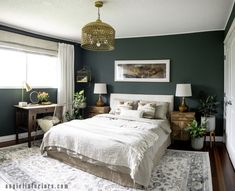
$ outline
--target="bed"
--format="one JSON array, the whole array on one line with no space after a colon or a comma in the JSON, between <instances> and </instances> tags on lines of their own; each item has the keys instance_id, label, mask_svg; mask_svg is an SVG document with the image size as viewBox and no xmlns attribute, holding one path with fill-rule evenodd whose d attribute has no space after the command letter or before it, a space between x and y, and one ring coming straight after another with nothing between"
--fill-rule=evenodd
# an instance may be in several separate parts
<instances>
[{"instance_id":1,"label":"bed","mask_svg":"<svg viewBox=\"0 0 235 191\"><path fill-rule=\"evenodd\" d=\"M152 119L136 116L136 114L141 115L148 114L147 110L141 110L141 107L152 105L155 107L167 104L167 113L173 110L173 95L153 95L131 94L111 94L110 99L110 104L111 110L110 114L104 114L98 115L89 119L81 120L75 120L58 125L54 127L44 135L43 141L41 147L41 151L43 155L51 157L74 166L82 170L103 178L110 180L124 186L138 188L142 188L147 187L150 181L152 169L158 162L168 146L170 145L170 135L171 131L168 119ZM117 108L120 107L120 103L137 103L139 108L124 109L121 106L121 113L116 114Z\"/></svg>"}]
</instances>

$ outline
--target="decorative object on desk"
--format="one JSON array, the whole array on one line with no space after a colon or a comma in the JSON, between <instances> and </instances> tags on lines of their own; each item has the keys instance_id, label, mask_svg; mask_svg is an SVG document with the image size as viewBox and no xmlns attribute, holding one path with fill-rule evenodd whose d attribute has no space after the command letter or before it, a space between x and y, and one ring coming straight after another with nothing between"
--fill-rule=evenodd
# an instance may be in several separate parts
<instances>
[{"instance_id":1,"label":"decorative object on desk","mask_svg":"<svg viewBox=\"0 0 235 191\"><path fill-rule=\"evenodd\" d=\"M116 61L115 62L115 81L126 82L169 82L170 80L170 60L118 60Z\"/></svg>"},{"instance_id":2,"label":"decorative object on desk","mask_svg":"<svg viewBox=\"0 0 235 191\"><path fill-rule=\"evenodd\" d=\"M108 24L101 21L100 18L100 9L103 5L103 2L101 1L97 1L96 0L95 5L98 9L98 19L94 22L89 23L85 25L82 29L81 43L81 47L88 50L95 51L110 51L114 49L115 33L115 29L114 31L113 27Z\"/></svg>"},{"instance_id":3,"label":"decorative object on desk","mask_svg":"<svg viewBox=\"0 0 235 191\"><path fill-rule=\"evenodd\" d=\"M24 90L25 88L26 92L28 92L32 90L32 89L28 83L27 82L23 82L22 89L22 101L17 104L21 107L26 107L27 106L27 102L24 102Z\"/></svg>"},{"instance_id":4,"label":"decorative object on desk","mask_svg":"<svg viewBox=\"0 0 235 191\"><path fill-rule=\"evenodd\" d=\"M185 97L189 97L192 96L191 84L177 84L176 87L176 97L182 97L182 100L180 105L179 106L179 110L180 112L184 112L187 111L188 108L185 102Z\"/></svg>"},{"instance_id":5,"label":"decorative object on desk","mask_svg":"<svg viewBox=\"0 0 235 191\"><path fill-rule=\"evenodd\" d=\"M39 104L44 105L51 105L53 103L49 101L45 102L46 101L42 102Z\"/></svg>"},{"instance_id":6,"label":"decorative object on desk","mask_svg":"<svg viewBox=\"0 0 235 191\"><path fill-rule=\"evenodd\" d=\"M36 91L32 91L30 94L30 100L32 104L38 104L39 102L38 96L38 92Z\"/></svg>"},{"instance_id":7,"label":"decorative object on desk","mask_svg":"<svg viewBox=\"0 0 235 191\"><path fill-rule=\"evenodd\" d=\"M192 121L192 122L188 124L187 128L184 130L188 131L191 137L191 145L193 149L197 150L201 150L203 148L204 144L204 136L206 132L206 124L202 123L200 124L195 120Z\"/></svg>"},{"instance_id":8,"label":"decorative object on desk","mask_svg":"<svg viewBox=\"0 0 235 191\"><path fill-rule=\"evenodd\" d=\"M81 70L77 71L76 80L77 83L87 83L91 81L91 73L88 69L87 70L84 66Z\"/></svg>"},{"instance_id":9,"label":"decorative object on desk","mask_svg":"<svg viewBox=\"0 0 235 191\"><path fill-rule=\"evenodd\" d=\"M96 106L104 106L104 103L102 98L102 94L107 94L107 85L104 83L95 83L94 88L94 94L99 94L99 98L96 103Z\"/></svg>"},{"instance_id":10,"label":"decorative object on desk","mask_svg":"<svg viewBox=\"0 0 235 191\"><path fill-rule=\"evenodd\" d=\"M38 92L38 97L37 95L40 104L47 105L52 103L48 102L49 96L50 95L46 92Z\"/></svg>"},{"instance_id":11,"label":"decorative object on desk","mask_svg":"<svg viewBox=\"0 0 235 191\"><path fill-rule=\"evenodd\" d=\"M75 93L74 96L74 100L72 106L72 111L70 114L68 111L65 113L65 117L67 121L69 121L75 119L82 119L83 117L81 113L81 110L85 108L86 108L86 98L84 94L85 94L84 90L82 90L80 91Z\"/></svg>"},{"instance_id":12,"label":"decorative object on desk","mask_svg":"<svg viewBox=\"0 0 235 191\"><path fill-rule=\"evenodd\" d=\"M216 123L215 122L216 120L215 115L217 112L217 108L219 104L219 102L217 102L216 96L209 96L205 98L200 100L200 105L199 110L202 114L203 116L201 118L201 122L206 124L207 133L215 130Z\"/></svg>"}]
</instances>

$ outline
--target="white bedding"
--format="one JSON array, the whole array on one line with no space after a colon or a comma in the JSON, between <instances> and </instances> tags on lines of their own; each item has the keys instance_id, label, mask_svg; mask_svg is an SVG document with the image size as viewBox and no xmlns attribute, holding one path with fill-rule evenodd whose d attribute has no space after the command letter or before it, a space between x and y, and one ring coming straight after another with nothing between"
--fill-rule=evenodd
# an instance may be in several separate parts
<instances>
[{"instance_id":1,"label":"white bedding","mask_svg":"<svg viewBox=\"0 0 235 191\"><path fill-rule=\"evenodd\" d=\"M138 170L143 159L147 157L145 155L156 143L161 142L163 138L170 134L171 130L167 120L156 120L140 118L133 118L108 114L102 114L86 120L76 120L58 125L54 127L44 135L43 142L41 146L41 152L44 153L48 150L46 149L52 147L64 148L70 151L109 165L120 166L126 167L130 169L130 175L134 181L136 181L142 185L147 186L150 179L153 163L155 152L148 152L148 161L150 161L146 170L146 176L143 182L141 182Z\"/></svg>"}]
</instances>

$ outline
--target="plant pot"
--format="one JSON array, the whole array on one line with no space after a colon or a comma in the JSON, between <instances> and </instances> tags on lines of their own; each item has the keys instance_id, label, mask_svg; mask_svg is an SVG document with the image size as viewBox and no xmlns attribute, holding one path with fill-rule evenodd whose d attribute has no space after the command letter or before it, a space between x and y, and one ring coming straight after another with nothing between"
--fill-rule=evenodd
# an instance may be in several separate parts
<instances>
[{"instance_id":1,"label":"plant pot","mask_svg":"<svg viewBox=\"0 0 235 191\"><path fill-rule=\"evenodd\" d=\"M82 109L86 108L86 102L82 102L84 103L80 103L78 106L78 108Z\"/></svg>"},{"instance_id":2,"label":"plant pot","mask_svg":"<svg viewBox=\"0 0 235 191\"><path fill-rule=\"evenodd\" d=\"M205 123L206 125L206 131L209 132L216 130L215 129L216 122L215 118L216 120L215 116L210 116L208 117L201 117L201 123Z\"/></svg>"},{"instance_id":3,"label":"plant pot","mask_svg":"<svg viewBox=\"0 0 235 191\"><path fill-rule=\"evenodd\" d=\"M204 137L198 137L196 138L191 138L191 145L193 149L197 150L201 150L203 148L204 144Z\"/></svg>"}]
</instances>

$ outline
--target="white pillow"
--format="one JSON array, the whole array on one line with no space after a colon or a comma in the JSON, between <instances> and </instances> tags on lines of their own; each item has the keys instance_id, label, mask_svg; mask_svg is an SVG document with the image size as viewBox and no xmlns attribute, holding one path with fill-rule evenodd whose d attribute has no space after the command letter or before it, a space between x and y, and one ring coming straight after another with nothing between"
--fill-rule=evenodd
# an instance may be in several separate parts
<instances>
[{"instance_id":1,"label":"white pillow","mask_svg":"<svg viewBox=\"0 0 235 191\"><path fill-rule=\"evenodd\" d=\"M143 111L143 117L146 118L151 119L155 118L155 113L156 107L155 103L146 103L140 102L139 101L137 110L142 111Z\"/></svg>"},{"instance_id":2,"label":"white pillow","mask_svg":"<svg viewBox=\"0 0 235 191\"><path fill-rule=\"evenodd\" d=\"M143 116L144 111L140 110L131 110L121 109L120 116L123 116L137 118L142 118Z\"/></svg>"},{"instance_id":3,"label":"white pillow","mask_svg":"<svg viewBox=\"0 0 235 191\"><path fill-rule=\"evenodd\" d=\"M134 102L132 101L119 101L116 106L115 105L113 109L112 107L112 110L108 113L112 114L119 115L122 109L131 110L133 109L133 106Z\"/></svg>"}]
</instances>

